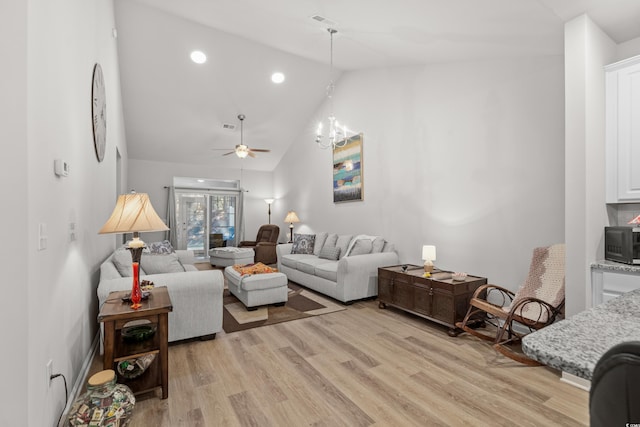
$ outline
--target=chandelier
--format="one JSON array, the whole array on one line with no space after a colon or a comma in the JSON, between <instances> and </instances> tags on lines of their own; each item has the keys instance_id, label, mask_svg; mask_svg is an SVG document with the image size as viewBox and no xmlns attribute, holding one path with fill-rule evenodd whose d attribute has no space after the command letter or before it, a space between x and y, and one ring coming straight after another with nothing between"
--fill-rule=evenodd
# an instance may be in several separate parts
<instances>
[{"instance_id":1,"label":"chandelier","mask_svg":"<svg viewBox=\"0 0 640 427\"><path fill-rule=\"evenodd\" d=\"M326 28L330 35L330 66L329 83L326 90L326 94L329 102L330 113L327 119L327 135L322 134L325 126L322 121L318 124L315 141L321 149L341 147L345 145L348 137L347 132L347 127L339 123L333 112L333 94L335 87L333 79L333 35L338 31L332 28Z\"/></svg>"}]
</instances>

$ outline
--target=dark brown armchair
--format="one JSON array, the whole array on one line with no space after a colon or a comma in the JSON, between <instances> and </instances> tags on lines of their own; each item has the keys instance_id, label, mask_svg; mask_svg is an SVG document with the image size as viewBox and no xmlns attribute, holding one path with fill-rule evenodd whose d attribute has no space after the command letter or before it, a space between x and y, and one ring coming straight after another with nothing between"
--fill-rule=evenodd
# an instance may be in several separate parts
<instances>
[{"instance_id":1,"label":"dark brown armchair","mask_svg":"<svg viewBox=\"0 0 640 427\"><path fill-rule=\"evenodd\" d=\"M277 261L276 246L279 235L279 227L276 225L271 224L267 225L263 225L259 228L256 239L255 241L242 241L239 243L239 247L251 248L254 249L255 255L255 262L261 262L265 264L275 264Z\"/></svg>"}]
</instances>

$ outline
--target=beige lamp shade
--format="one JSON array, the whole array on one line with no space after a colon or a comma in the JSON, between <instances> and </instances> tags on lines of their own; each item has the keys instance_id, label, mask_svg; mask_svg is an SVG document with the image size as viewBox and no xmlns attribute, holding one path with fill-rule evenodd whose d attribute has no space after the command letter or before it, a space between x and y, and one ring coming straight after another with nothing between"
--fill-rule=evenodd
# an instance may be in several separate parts
<instances>
[{"instance_id":1,"label":"beige lamp shade","mask_svg":"<svg viewBox=\"0 0 640 427\"><path fill-rule=\"evenodd\" d=\"M436 259L436 247L432 245L424 245L422 249L422 260L427 261L435 261Z\"/></svg>"},{"instance_id":2,"label":"beige lamp shade","mask_svg":"<svg viewBox=\"0 0 640 427\"><path fill-rule=\"evenodd\" d=\"M116 205L110 217L100 230L98 234L119 233L136 233L141 232L164 231L169 230L165 223L161 220L155 211L146 193L131 193L118 196Z\"/></svg>"},{"instance_id":3,"label":"beige lamp shade","mask_svg":"<svg viewBox=\"0 0 640 427\"><path fill-rule=\"evenodd\" d=\"M300 222L300 221L295 211L289 211L287 214L285 220L283 222L293 224L291 223L296 223Z\"/></svg>"},{"instance_id":4,"label":"beige lamp shade","mask_svg":"<svg viewBox=\"0 0 640 427\"><path fill-rule=\"evenodd\" d=\"M437 260L436 259L436 247L432 245L424 245L422 249L422 258L424 261L424 269L425 273L430 273L433 271L434 267L433 261Z\"/></svg>"}]
</instances>

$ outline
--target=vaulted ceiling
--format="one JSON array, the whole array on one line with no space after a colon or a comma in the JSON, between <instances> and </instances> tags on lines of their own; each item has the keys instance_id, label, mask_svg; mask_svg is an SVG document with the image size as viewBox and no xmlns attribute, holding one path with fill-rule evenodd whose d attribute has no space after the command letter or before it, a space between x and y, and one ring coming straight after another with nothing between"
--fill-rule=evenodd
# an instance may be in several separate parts
<instances>
[{"instance_id":1,"label":"vaulted ceiling","mask_svg":"<svg viewBox=\"0 0 640 427\"><path fill-rule=\"evenodd\" d=\"M565 22L586 12L615 41L620 43L640 36L640 2L632 0L268 0L116 0L116 20L125 126L130 158L159 161L209 165L213 168L241 168L259 170L273 170L292 143L309 144L314 142L297 140L324 99L329 76L329 25L339 31L334 38L334 78L338 79L341 71L360 69L475 60L512 58L541 55L563 55ZM235 155L221 156L240 142L238 114L245 114L243 142L250 147L271 149L271 153L259 153L257 158L238 159ZM192 50L202 50L208 57L206 64L197 65L188 58ZM276 71L284 72L286 80L278 86L270 81L271 74ZM225 124L237 125L235 130L225 129Z\"/></svg>"}]
</instances>

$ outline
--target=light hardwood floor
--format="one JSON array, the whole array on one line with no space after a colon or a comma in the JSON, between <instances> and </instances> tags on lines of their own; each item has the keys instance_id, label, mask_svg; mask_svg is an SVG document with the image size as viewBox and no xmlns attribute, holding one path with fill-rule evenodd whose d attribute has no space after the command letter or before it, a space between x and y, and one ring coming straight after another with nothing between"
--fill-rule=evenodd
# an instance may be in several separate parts
<instances>
[{"instance_id":1,"label":"light hardwood floor","mask_svg":"<svg viewBox=\"0 0 640 427\"><path fill-rule=\"evenodd\" d=\"M374 300L350 305L345 311L229 334L219 333L215 340L187 342L169 346L169 399L161 400L158 392L139 396L130 426L448 426L588 426L588 393L560 381L558 372L544 367L526 367L497 354L488 344L466 334L455 338L448 337L444 327L393 309L380 310Z\"/></svg>"}]
</instances>

